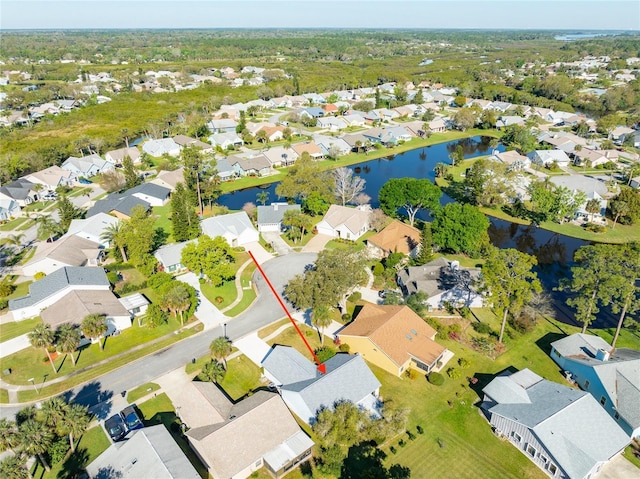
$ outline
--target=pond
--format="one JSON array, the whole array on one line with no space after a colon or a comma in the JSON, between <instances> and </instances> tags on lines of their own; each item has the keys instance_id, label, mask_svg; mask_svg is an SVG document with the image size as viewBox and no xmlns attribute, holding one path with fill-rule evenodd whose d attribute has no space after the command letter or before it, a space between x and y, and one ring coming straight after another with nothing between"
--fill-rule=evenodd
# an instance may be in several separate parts
<instances>
[{"instance_id":1,"label":"pond","mask_svg":"<svg viewBox=\"0 0 640 479\"><path fill-rule=\"evenodd\" d=\"M538 273L546 291L550 293L561 320L571 322L572 314L565 304L566 295L554 290L559 280L567 275L575 251L589 242L531 226L521 225L490 217L489 235L493 245L502 248L514 248L538 257ZM449 155L460 144L463 148L466 158L490 154L489 137L474 137L466 139L439 144L377 159L349 166L356 174L366 180L365 193L372 198L371 203L374 208L379 206L378 193L383 184L390 178L409 177L435 179L434 167L439 162L450 163ZM275 192L276 183L258 187L249 188L222 195L217 202L233 210L240 210L245 203L250 202L256 203L257 194L265 191L270 193L268 203L279 199ZM606 315L596 323L597 328L612 324L613 318ZM441 200L442 205L454 200L444 194ZM423 219L429 219L427 214L423 212L417 216ZM500 144L497 149L504 152L504 147Z\"/></svg>"}]
</instances>

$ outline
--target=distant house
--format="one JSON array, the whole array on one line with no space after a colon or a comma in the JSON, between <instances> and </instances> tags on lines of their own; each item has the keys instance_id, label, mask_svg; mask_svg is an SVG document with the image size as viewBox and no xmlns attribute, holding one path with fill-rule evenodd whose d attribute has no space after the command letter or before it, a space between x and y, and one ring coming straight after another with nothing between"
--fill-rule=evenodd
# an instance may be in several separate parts
<instances>
[{"instance_id":1,"label":"distant house","mask_svg":"<svg viewBox=\"0 0 640 479\"><path fill-rule=\"evenodd\" d=\"M181 150L180 146L171 138L164 138L162 139L152 139L145 142L142 147L143 151L153 157L157 158L166 155L176 157L180 155Z\"/></svg>"},{"instance_id":2,"label":"distant house","mask_svg":"<svg viewBox=\"0 0 640 479\"><path fill-rule=\"evenodd\" d=\"M397 220L393 220L389 225L379 232L367 239L367 249L370 256L382 259L393 253L401 253L408 256L415 257L419 249L421 238L421 233L418 229Z\"/></svg>"},{"instance_id":3,"label":"distant house","mask_svg":"<svg viewBox=\"0 0 640 479\"><path fill-rule=\"evenodd\" d=\"M100 213L104 213L111 214L120 219L129 219L132 214L132 210L137 206L141 206L147 211L151 211L151 205L146 201L128 194L115 192L101 200L97 200L91 208L90 207L86 214L86 218L90 218Z\"/></svg>"},{"instance_id":4,"label":"distant house","mask_svg":"<svg viewBox=\"0 0 640 479\"><path fill-rule=\"evenodd\" d=\"M141 156L140 152L137 147L131 145L128 149L127 147L109 151L105 155L105 160L115 165L121 165L126 157L130 158L134 164L139 164Z\"/></svg>"},{"instance_id":5,"label":"distant house","mask_svg":"<svg viewBox=\"0 0 640 479\"><path fill-rule=\"evenodd\" d=\"M351 151L351 146L341 138L336 138L328 136L320 135L314 135L313 141L318 145L325 156L331 156L335 154L339 156L345 155Z\"/></svg>"},{"instance_id":6,"label":"distant house","mask_svg":"<svg viewBox=\"0 0 640 479\"><path fill-rule=\"evenodd\" d=\"M367 361L399 377L409 368L415 368L429 374L443 359L447 349L435 342L436 331L419 316L407 306L397 305L376 305L367 302L358 313L354 320L338 332L340 342L349 344L351 352L357 352Z\"/></svg>"},{"instance_id":7,"label":"distant house","mask_svg":"<svg viewBox=\"0 0 640 479\"><path fill-rule=\"evenodd\" d=\"M606 164L610 162L617 163L618 157L610 157L607 150L598 150L582 149L582 150L574 152L574 164L581 166L586 166L591 168Z\"/></svg>"},{"instance_id":8,"label":"distant house","mask_svg":"<svg viewBox=\"0 0 640 479\"><path fill-rule=\"evenodd\" d=\"M505 164L512 170L518 171L529 168L531 164L531 161L529 157L520 154L514 150L503 152L494 152L493 157Z\"/></svg>"},{"instance_id":9,"label":"distant house","mask_svg":"<svg viewBox=\"0 0 640 479\"><path fill-rule=\"evenodd\" d=\"M236 176L268 176L273 173L271 163L266 156L260 154L251 157L229 156L227 159L233 168Z\"/></svg>"},{"instance_id":10,"label":"distant house","mask_svg":"<svg viewBox=\"0 0 640 479\"><path fill-rule=\"evenodd\" d=\"M484 397L481 407L496 434L504 438L521 451L546 474L554 478L579 479L593 478L604 464L619 454L630 442L629 437L601 407L591 395L544 379L528 369L513 373L506 373L495 378L483 389Z\"/></svg>"},{"instance_id":11,"label":"distant house","mask_svg":"<svg viewBox=\"0 0 640 479\"><path fill-rule=\"evenodd\" d=\"M631 188L640 189L640 176L636 176L636 177L631 178L630 184Z\"/></svg>"},{"instance_id":12,"label":"distant house","mask_svg":"<svg viewBox=\"0 0 640 479\"><path fill-rule=\"evenodd\" d=\"M80 158L74 157L70 157L62 163L61 167L73 174L75 178L89 178L105 172L113 170L115 168L114 164L108 162L96 154L89 155Z\"/></svg>"},{"instance_id":13,"label":"distant house","mask_svg":"<svg viewBox=\"0 0 640 479\"><path fill-rule=\"evenodd\" d=\"M268 159L272 167L276 167L287 166L292 165L298 159L298 155L294 149L290 148L286 148L282 146L276 146L278 147L271 148L266 151L262 154Z\"/></svg>"},{"instance_id":14,"label":"distant house","mask_svg":"<svg viewBox=\"0 0 640 479\"><path fill-rule=\"evenodd\" d=\"M570 159L564 151L560 150L537 150L526 155L530 158L531 162L537 165L547 167L551 165L555 162L559 167L568 167L570 163Z\"/></svg>"},{"instance_id":15,"label":"distant house","mask_svg":"<svg viewBox=\"0 0 640 479\"><path fill-rule=\"evenodd\" d=\"M362 127L365 125L366 121L364 117L362 115L358 114L348 114L350 115L345 115L344 114L343 119L347 124L348 126L355 127Z\"/></svg>"},{"instance_id":16,"label":"distant house","mask_svg":"<svg viewBox=\"0 0 640 479\"><path fill-rule=\"evenodd\" d=\"M315 142L311 141L312 142L297 143L292 145L291 147L297 154L300 158L306 151L313 160L323 159L324 154L320 148Z\"/></svg>"},{"instance_id":17,"label":"distant house","mask_svg":"<svg viewBox=\"0 0 640 479\"><path fill-rule=\"evenodd\" d=\"M604 220L607 207L608 201L600 196L595 190L586 195L585 201L580 205L579 205L574 213L574 219L591 222L595 220ZM592 213L586 210L587 205L591 200L595 200L599 206L598 211Z\"/></svg>"},{"instance_id":18,"label":"distant house","mask_svg":"<svg viewBox=\"0 0 640 479\"><path fill-rule=\"evenodd\" d=\"M181 264L181 256L183 248L190 242L181 242L179 243L171 243L160 247L154 252L154 256L158 261L162 267L163 271L170 273L180 272L187 269Z\"/></svg>"},{"instance_id":19,"label":"distant house","mask_svg":"<svg viewBox=\"0 0 640 479\"><path fill-rule=\"evenodd\" d=\"M39 171L24 176L25 179L35 184L39 184L49 190L55 191L58 186L71 186L76 179L75 175L70 171L64 169L56 165L55 165Z\"/></svg>"},{"instance_id":20,"label":"distant house","mask_svg":"<svg viewBox=\"0 0 640 479\"><path fill-rule=\"evenodd\" d=\"M300 117L304 117L313 119L314 118L319 118L324 116L325 115L325 111L320 107L309 107L307 108L303 108L299 110L299 113Z\"/></svg>"},{"instance_id":21,"label":"distant house","mask_svg":"<svg viewBox=\"0 0 640 479\"><path fill-rule=\"evenodd\" d=\"M275 478L280 478L310 457L313 441L302 431L278 394L262 390L234 404L220 391L215 383L205 382L193 382L188 385L187 394L181 394L178 401L181 419L190 427L185 435L190 445L207 469L211 477L241 479L247 478L255 471L263 467Z\"/></svg>"},{"instance_id":22,"label":"distant house","mask_svg":"<svg viewBox=\"0 0 640 479\"><path fill-rule=\"evenodd\" d=\"M19 179L5 184L0 187L0 199L14 200L20 207L24 207L39 200L39 195L33 182L24 179Z\"/></svg>"},{"instance_id":23,"label":"distant house","mask_svg":"<svg viewBox=\"0 0 640 479\"><path fill-rule=\"evenodd\" d=\"M58 240L51 243L44 242L40 243L34 255L23 267L23 273L27 276L33 276L40 271L48 275L61 268L67 266L98 266L101 262L104 255L104 251L99 243L73 235L66 234Z\"/></svg>"},{"instance_id":24,"label":"distant house","mask_svg":"<svg viewBox=\"0 0 640 479\"><path fill-rule=\"evenodd\" d=\"M319 118L317 122L317 126L321 128L325 128L333 132L339 131L347 128L349 125L341 118L329 116L327 117Z\"/></svg>"},{"instance_id":25,"label":"distant house","mask_svg":"<svg viewBox=\"0 0 640 479\"><path fill-rule=\"evenodd\" d=\"M286 203L276 203L278 202L267 205L261 205L257 207L257 216L258 232L275 232L280 233L282 230L282 220L286 211L300 211L301 208L299 204L290 205Z\"/></svg>"},{"instance_id":26,"label":"distant house","mask_svg":"<svg viewBox=\"0 0 640 479\"><path fill-rule=\"evenodd\" d=\"M110 284L102 267L64 267L29 285L29 294L9 301L9 308L15 321L38 316L43 309L54 303L71 291L76 290L110 290Z\"/></svg>"},{"instance_id":27,"label":"distant house","mask_svg":"<svg viewBox=\"0 0 640 479\"><path fill-rule=\"evenodd\" d=\"M213 147L219 147L225 150L232 147L235 148L241 147L244 143L241 137L233 131L233 132L220 133L212 134L207 138Z\"/></svg>"},{"instance_id":28,"label":"distant house","mask_svg":"<svg viewBox=\"0 0 640 479\"><path fill-rule=\"evenodd\" d=\"M446 303L473 308L483 306L483 299L473 286L480 274L480 268L461 268L457 261L449 261L444 258L439 258L421 266L408 267L400 271L397 276L397 282L405 295L413 294L419 291L424 292L428 298L426 302L431 309L442 309Z\"/></svg>"},{"instance_id":29,"label":"distant house","mask_svg":"<svg viewBox=\"0 0 640 479\"><path fill-rule=\"evenodd\" d=\"M54 329L63 324L71 324L79 326L87 315L94 314L104 315L107 328L105 335L110 335L114 333L131 327L131 314L111 291L105 290L72 290L59 299L53 302L40 313L42 320Z\"/></svg>"},{"instance_id":30,"label":"distant house","mask_svg":"<svg viewBox=\"0 0 640 479\"><path fill-rule=\"evenodd\" d=\"M504 115L499 118L496 122L495 127L498 129L505 128L509 126L516 125L524 125L526 120L522 117L513 115Z\"/></svg>"},{"instance_id":31,"label":"distant house","mask_svg":"<svg viewBox=\"0 0 640 479\"><path fill-rule=\"evenodd\" d=\"M246 212L241 212L211 217L201 221L202 233L214 238L220 236L224 237L231 246L244 246L252 242L257 242L259 239L259 234L251 222Z\"/></svg>"},{"instance_id":32,"label":"distant house","mask_svg":"<svg viewBox=\"0 0 640 479\"><path fill-rule=\"evenodd\" d=\"M15 217L20 213L21 209L17 201L10 199L0 197L0 221L7 221Z\"/></svg>"},{"instance_id":33,"label":"distant house","mask_svg":"<svg viewBox=\"0 0 640 479\"><path fill-rule=\"evenodd\" d=\"M152 477L156 479L201 479L199 474L163 424L148 426L142 429L135 430L129 438L125 441L114 443L95 459L86 466L86 471L90 479L102 479L108 477L116 477L120 479L138 479L142 477Z\"/></svg>"},{"instance_id":34,"label":"distant house","mask_svg":"<svg viewBox=\"0 0 640 479\"><path fill-rule=\"evenodd\" d=\"M163 206L168 202L171 191L170 189L153 183L143 183L124 192L126 194L140 199L148 203L152 206Z\"/></svg>"},{"instance_id":35,"label":"distant house","mask_svg":"<svg viewBox=\"0 0 640 479\"><path fill-rule=\"evenodd\" d=\"M211 120L207 125L208 129L213 133L236 133L236 128L238 124L236 121L230 118L225 119L219 119Z\"/></svg>"},{"instance_id":36,"label":"distant house","mask_svg":"<svg viewBox=\"0 0 640 479\"><path fill-rule=\"evenodd\" d=\"M222 181L226 181L231 180L236 178L239 174L230 163L227 157L223 157L216 160L216 174Z\"/></svg>"},{"instance_id":37,"label":"distant house","mask_svg":"<svg viewBox=\"0 0 640 479\"><path fill-rule=\"evenodd\" d=\"M362 132L364 137L373 143L378 143L386 146L398 144L400 142L410 141L412 137L409 131L405 128L401 126L395 126L397 127L381 128L372 128Z\"/></svg>"},{"instance_id":38,"label":"distant house","mask_svg":"<svg viewBox=\"0 0 640 479\"><path fill-rule=\"evenodd\" d=\"M150 183L166 188L172 192L174 191L177 184L181 182L184 183L184 169L185 168L181 167L175 170L161 170L158 174Z\"/></svg>"},{"instance_id":39,"label":"distant house","mask_svg":"<svg viewBox=\"0 0 640 479\"><path fill-rule=\"evenodd\" d=\"M339 353L323 363L326 368L326 374L321 374L312 363L293 348L286 346L275 345L262 362L265 376L276 384L282 398L292 412L307 424L313 424L318 411L323 407L332 408L336 401L344 400L349 401L369 412L373 416L379 416L379 393L380 383L370 370L360 355L356 354Z\"/></svg>"},{"instance_id":40,"label":"distant house","mask_svg":"<svg viewBox=\"0 0 640 479\"><path fill-rule=\"evenodd\" d=\"M209 144L197 139L189 137L185 135L178 135L173 137L174 142L180 146L181 148L192 147L202 151L203 152L209 152L213 151L213 147Z\"/></svg>"},{"instance_id":41,"label":"distant house","mask_svg":"<svg viewBox=\"0 0 640 479\"><path fill-rule=\"evenodd\" d=\"M370 210L363 208L354 208L332 204L322 220L316 226L318 233L334 237L355 241L369 230L369 222Z\"/></svg>"},{"instance_id":42,"label":"distant house","mask_svg":"<svg viewBox=\"0 0 640 479\"><path fill-rule=\"evenodd\" d=\"M589 392L602 406L605 410L631 438L640 438L640 351L626 348L612 349L608 343L598 336L576 333L551 343L551 357L560 367L571 381L575 382L585 391Z\"/></svg>"},{"instance_id":43,"label":"distant house","mask_svg":"<svg viewBox=\"0 0 640 479\"><path fill-rule=\"evenodd\" d=\"M264 131L266 140L269 142L275 142L283 139L285 137L283 136L284 128L281 126L264 126L255 133L257 133L260 131Z\"/></svg>"}]
</instances>

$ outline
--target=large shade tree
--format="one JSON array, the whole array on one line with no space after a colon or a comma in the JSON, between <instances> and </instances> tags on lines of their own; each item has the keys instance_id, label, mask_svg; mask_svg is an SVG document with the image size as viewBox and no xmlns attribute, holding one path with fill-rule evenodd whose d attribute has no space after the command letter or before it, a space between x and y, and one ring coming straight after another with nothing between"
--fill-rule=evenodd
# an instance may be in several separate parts
<instances>
[{"instance_id":1,"label":"large shade tree","mask_svg":"<svg viewBox=\"0 0 640 479\"><path fill-rule=\"evenodd\" d=\"M501 326L498 341L502 343L506 323L509 314L515 314L532 299L533 295L542 291L541 285L535 272L532 268L538 263L535 257L514 249L499 249L494 247L490 249L488 258L482 269L483 290L487 292L493 307L497 314L502 316Z\"/></svg>"},{"instance_id":2,"label":"large shade tree","mask_svg":"<svg viewBox=\"0 0 640 479\"><path fill-rule=\"evenodd\" d=\"M438 206L440 198L442 194L441 190L428 179L406 178L394 178L387 181L382 187L379 193L379 199L382 210L389 216L396 217L398 209L402 208L408 216L410 224L413 226L416 215L421 209L433 210Z\"/></svg>"},{"instance_id":3,"label":"large shade tree","mask_svg":"<svg viewBox=\"0 0 640 479\"><path fill-rule=\"evenodd\" d=\"M474 257L478 256L482 248L489 244L488 230L490 222L486 216L476 207L470 204L450 203L441 208L436 208L432 214L434 219L431 225L434 243L444 250L455 253L464 253Z\"/></svg>"},{"instance_id":4,"label":"large shade tree","mask_svg":"<svg viewBox=\"0 0 640 479\"><path fill-rule=\"evenodd\" d=\"M232 248L224 237L219 236L212 238L206 235L203 235L198 238L197 242L193 242L186 245L183 249L181 255L181 263L195 273L201 275L205 275L208 280L215 286L219 286L235 277L235 270L234 265L236 258Z\"/></svg>"}]
</instances>

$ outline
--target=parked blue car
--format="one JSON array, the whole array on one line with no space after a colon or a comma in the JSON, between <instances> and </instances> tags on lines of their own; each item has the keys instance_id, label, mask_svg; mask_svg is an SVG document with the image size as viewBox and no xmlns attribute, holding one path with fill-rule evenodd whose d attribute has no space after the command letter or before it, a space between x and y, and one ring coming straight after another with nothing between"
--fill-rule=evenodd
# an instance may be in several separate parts
<instances>
[{"instance_id":1,"label":"parked blue car","mask_svg":"<svg viewBox=\"0 0 640 479\"><path fill-rule=\"evenodd\" d=\"M125 424L123 420L117 413L105 421L104 426L107 432L113 441L117 442L123 439L127 432Z\"/></svg>"},{"instance_id":2,"label":"parked blue car","mask_svg":"<svg viewBox=\"0 0 640 479\"><path fill-rule=\"evenodd\" d=\"M120 415L126 426L128 431L139 429L145 427L136 409L136 405L134 404L124 408L120 413Z\"/></svg>"}]
</instances>

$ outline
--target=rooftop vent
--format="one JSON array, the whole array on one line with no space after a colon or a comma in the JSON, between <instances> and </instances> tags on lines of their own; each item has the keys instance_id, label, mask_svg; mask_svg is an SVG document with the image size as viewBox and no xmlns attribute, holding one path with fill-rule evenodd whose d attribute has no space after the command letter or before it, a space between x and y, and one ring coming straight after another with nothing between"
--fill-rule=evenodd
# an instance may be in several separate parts
<instances>
[{"instance_id":1,"label":"rooftop vent","mask_svg":"<svg viewBox=\"0 0 640 479\"><path fill-rule=\"evenodd\" d=\"M410 330L413 335L417 336L418 333L417 332L415 329L412 329Z\"/></svg>"},{"instance_id":2,"label":"rooftop vent","mask_svg":"<svg viewBox=\"0 0 640 479\"><path fill-rule=\"evenodd\" d=\"M597 359L604 362L605 360L606 362L609 358L610 354L609 352L604 350L605 349L598 349L596 352L596 359Z\"/></svg>"},{"instance_id":3,"label":"rooftop vent","mask_svg":"<svg viewBox=\"0 0 640 479\"><path fill-rule=\"evenodd\" d=\"M412 340L412 336L410 334L406 334L407 339Z\"/></svg>"}]
</instances>

